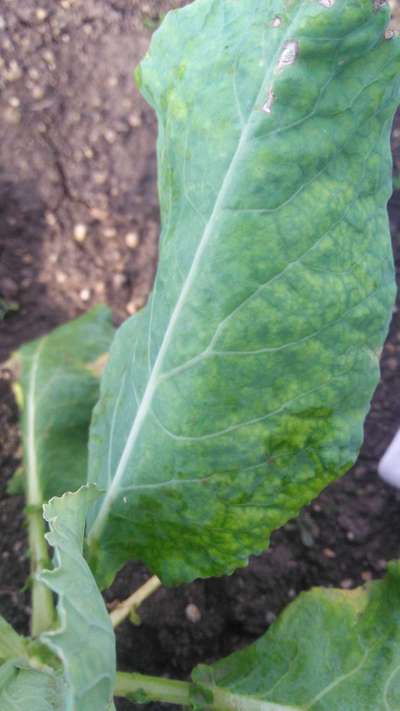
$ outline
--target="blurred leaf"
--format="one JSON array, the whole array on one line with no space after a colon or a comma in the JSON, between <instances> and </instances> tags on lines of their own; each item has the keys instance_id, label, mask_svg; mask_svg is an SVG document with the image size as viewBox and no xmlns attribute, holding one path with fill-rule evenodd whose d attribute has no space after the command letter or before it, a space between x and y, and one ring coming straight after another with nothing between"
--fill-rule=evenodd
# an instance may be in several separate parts
<instances>
[{"instance_id":1,"label":"blurred leaf","mask_svg":"<svg viewBox=\"0 0 400 711\"><path fill-rule=\"evenodd\" d=\"M87 437L92 410L98 396L98 373L95 366L108 350L113 336L111 314L108 308L99 306L77 319L57 328L45 336L22 347L14 357L20 371L18 404L22 409L22 426L24 453L24 468L26 475L28 499L30 503L40 504L53 496L62 494L66 491L76 489L85 482L87 465Z\"/></svg>"}]
</instances>

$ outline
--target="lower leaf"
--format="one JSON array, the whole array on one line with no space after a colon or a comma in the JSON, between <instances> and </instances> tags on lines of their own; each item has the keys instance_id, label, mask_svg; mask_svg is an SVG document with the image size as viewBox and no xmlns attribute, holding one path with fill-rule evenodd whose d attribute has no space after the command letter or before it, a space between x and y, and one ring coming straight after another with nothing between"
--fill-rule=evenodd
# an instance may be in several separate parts
<instances>
[{"instance_id":1,"label":"lower leaf","mask_svg":"<svg viewBox=\"0 0 400 711\"><path fill-rule=\"evenodd\" d=\"M64 698L64 683L62 677L51 670L41 671L33 669L26 663L14 660L5 662L0 668L0 711L65 711Z\"/></svg>"},{"instance_id":2,"label":"lower leaf","mask_svg":"<svg viewBox=\"0 0 400 711\"><path fill-rule=\"evenodd\" d=\"M40 580L58 595L58 613L60 625L56 631L43 634L41 640L56 653L63 663L66 683L66 694L65 711L108 711L113 708L112 699L116 672L115 639L111 623L103 599L90 570L82 554L85 519L89 507L100 494L94 486L81 488L78 492L65 494L60 498L53 498L43 509L51 531L47 535L48 542L55 548L55 569L40 574Z\"/></svg>"},{"instance_id":3,"label":"lower leaf","mask_svg":"<svg viewBox=\"0 0 400 711\"><path fill-rule=\"evenodd\" d=\"M271 711L275 709L291 709L295 711L398 711L400 707L400 563L390 564L387 577L382 581L351 591L318 588L301 595L284 612L265 635L254 644L211 666L199 666L194 672L193 707L199 709L211 708L220 711L244 709L248 711Z\"/></svg>"}]
</instances>

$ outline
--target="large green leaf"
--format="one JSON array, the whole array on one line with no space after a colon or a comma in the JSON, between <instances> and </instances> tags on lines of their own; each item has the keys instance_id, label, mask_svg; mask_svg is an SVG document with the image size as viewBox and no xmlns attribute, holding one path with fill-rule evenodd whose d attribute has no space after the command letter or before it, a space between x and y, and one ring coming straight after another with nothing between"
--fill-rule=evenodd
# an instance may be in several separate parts
<instances>
[{"instance_id":1,"label":"large green leaf","mask_svg":"<svg viewBox=\"0 0 400 711\"><path fill-rule=\"evenodd\" d=\"M248 711L267 711L275 707L268 704L279 704L297 711L397 711L400 707L400 564L391 565L386 580L352 591L316 589L302 595L288 607L279 619L262 638L253 645L209 667L201 666L192 675L199 688L193 697L204 698L211 693L214 700L212 707L219 711L242 708Z\"/></svg>"},{"instance_id":2,"label":"large green leaf","mask_svg":"<svg viewBox=\"0 0 400 711\"><path fill-rule=\"evenodd\" d=\"M27 497L29 504L39 506L53 496L60 495L69 490L75 490L86 481L88 429L92 410L98 396L98 376L95 371L98 360L109 348L113 334L110 310L103 306L95 308L83 316L54 330L50 334L23 346L15 356L20 369L20 379L17 388L18 398L22 411L22 425Z\"/></svg>"},{"instance_id":3,"label":"large green leaf","mask_svg":"<svg viewBox=\"0 0 400 711\"><path fill-rule=\"evenodd\" d=\"M159 270L150 304L121 328L113 345L91 431L89 479L108 491L89 519L91 562L103 584L127 558L142 558L167 584L228 572L245 563L249 554L264 550L268 536L354 461L362 439L362 426L378 376L378 359L395 294L386 205L391 190L390 125L399 96L400 41L385 39L388 10L372 0L200 0L169 15L156 35L138 74L143 93L156 110L159 121L159 185L163 226Z\"/></svg>"},{"instance_id":4,"label":"large green leaf","mask_svg":"<svg viewBox=\"0 0 400 711\"><path fill-rule=\"evenodd\" d=\"M48 542L55 548L55 569L40 573L40 580L58 595L58 613L60 625L58 629L42 635L42 641L57 654L63 663L66 683L66 698L65 711L107 711L111 708L116 671L115 638L110 619L104 602L82 553L85 521L88 508L99 495L95 487L83 487L78 492L65 494L60 498L53 498L43 509L51 531L47 535Z\"/></svg>"}]
</instances>

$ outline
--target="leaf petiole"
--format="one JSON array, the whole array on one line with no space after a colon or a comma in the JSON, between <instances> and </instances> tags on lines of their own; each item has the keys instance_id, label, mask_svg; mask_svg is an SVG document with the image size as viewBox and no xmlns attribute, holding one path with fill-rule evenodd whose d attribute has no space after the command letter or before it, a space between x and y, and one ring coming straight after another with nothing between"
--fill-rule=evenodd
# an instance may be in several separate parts
<instances>
[{"instance_id":1,"label":"leaf petiole","mask_svg":"<svg viewBox=\"0 0 400 711\"><path fill-rule=\"evenodd\" d=\"M158 589L159 589L162 584L157 576L153 576L149 580L130 596L125 600L119 603L115 609L111 612L110 617L114 629L125 620L130 615L135 613L143 602Z\"/></svg>"},{"instance_id":2,"label":"leaf petiole","mask_svg":"<svg viewBox=\"0 0 400 711\"><path fill-rule=\"evenodd\" d=\"M186 706L190 704L190 697L191 683L163 678L131 673L118 672L114 691L114 695L138 701L162 701L166 703L180 704Z\"/></svg>"},{"instance_id":3,"label":"leaf petiole","mask_svg":"<svg viewBox=\"0 0 400 711\"><path fill-rule=\"evenodd\" d=\"M133 702L142 703L157 701L191 707L196 700L196 694L204 692L201 708L205 710L226 711L237 711L242 708L248 711L300 711L299 707L282 705L233 693L227 690L216 688L198 688L194 683L144 675L118 672L114 695L126 698Z\"/></svg>"},{"instance_id":4,"label":"leaf petiole","mask_svg":"<svg viewBox=\"0 0 400 711\"><path fill-rule=\"evenodd\" d=\"M55 610L53 596L50 590L46 587L37 579L37 575L45 568L50 567L50 562L47 544L45 537L45 524L42 513L42 507L34 506L28 506L26 509L26 517L27 521L30 552L32 584L31 601L32 612L31 621L31 636L36 637L51 628L55 619Z\"/></svg>"}]
</instances>

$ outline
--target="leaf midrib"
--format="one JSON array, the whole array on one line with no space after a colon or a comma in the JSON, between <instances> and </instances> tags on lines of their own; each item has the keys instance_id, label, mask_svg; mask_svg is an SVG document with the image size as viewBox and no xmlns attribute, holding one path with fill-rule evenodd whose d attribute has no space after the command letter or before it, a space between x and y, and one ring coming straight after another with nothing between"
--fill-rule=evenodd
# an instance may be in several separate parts
<instances>
[{"instance_id":1,"label":"leaf midrib","mask_svg":"<svg viewBox=\"0 0 400 711\"><path fill-rule=\"evenodd\" d=\"M37 380L39 365L39 361L47 338L42 338L33 357L30 372L27 402L27 418L26 422L27 440L27 471L26 475L27 495L27 504L33 506L40 506L44 503L38 469L36 445L36 409L35 405L37 392Z\"/></svg>"},{"instance_id":2,"label":"leaf midrib","mask_svg":"<svg viewBox=\"0 0 400 711\"><path fill-rule=\"evenodd\" d=\"M257 107L264 96L267 86L271 80L278 59L285 45L292 35L296 22L304 9L301 3L295 15L280 42L264 77L254 105L249 114L236 149L224 178L213 208L198 245L194 258L164 334L160 348L127 439L112 482L105 496L88 536L89 547L99 538L105 525L108 514L113 502L117 497L126 468L143 424L149 411L153 397L159 383L159 376L165 355L168 350L176 324L196 276L204 252L213 234L220 210L228 191L244 146L247 142L252 128L251 119Z\"/></svg>"}]
</instances>

